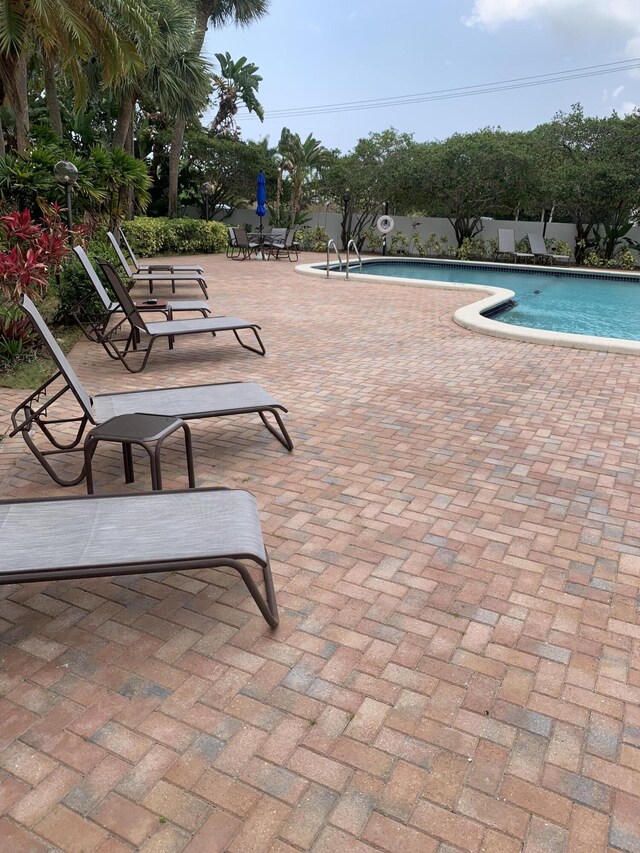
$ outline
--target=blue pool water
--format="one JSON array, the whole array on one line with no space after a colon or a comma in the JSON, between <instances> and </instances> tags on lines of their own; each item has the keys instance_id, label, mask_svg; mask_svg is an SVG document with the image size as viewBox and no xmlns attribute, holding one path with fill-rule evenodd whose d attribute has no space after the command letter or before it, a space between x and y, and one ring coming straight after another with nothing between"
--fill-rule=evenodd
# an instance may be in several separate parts
<instances>
[{"instance_id":1,"label":"blue pool water","mask_svg":"<svg viewBox=\"0 0 640 853\"><path fill-rule=\"evenodd\" d=\"M610 276L602 274L555 272L539 270L510 269L457 264L442 264L426 261L402 261L396 262L364 261L362 272L367 274L396 277L498 286L510 289L515 293L516 306L492 315L494 319L515 325L554 331L636 340L640 340L640 275Z\"/></svg>"}]
</instances>

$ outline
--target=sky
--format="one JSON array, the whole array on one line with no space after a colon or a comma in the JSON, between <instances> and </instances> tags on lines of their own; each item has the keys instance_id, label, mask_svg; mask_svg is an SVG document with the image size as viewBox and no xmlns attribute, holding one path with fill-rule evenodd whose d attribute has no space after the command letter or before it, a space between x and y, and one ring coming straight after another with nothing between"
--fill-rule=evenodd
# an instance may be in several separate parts
<instances>
[{"instance_id":1,"label":"sky","mask_svg":"<svg viewBox=\"0 0 640 853\"><path fill-rule=\"evenodd\" d=\"M283 125L305 137L311 132L324 146L347 152L361 138L389 127L412 134L417 141L427 141L488 126L524 131L551 119L556 112L580 101L588 115L626 114L640 104L640 68L533 87L424 102L287 117L271 116L269 112L399 97L554 73L640 58L640 0L387 0L325 0L321 3L304 0L271 0L270 15L246 28L209 29L205 42L205 54L215 62L214 53L228 51L234 59L244 56L257 65L263 78L258 94L267 114L263 123L245 113L239 119L243 139L269 138L276 145Z\"/></svg>"}]
</instances>

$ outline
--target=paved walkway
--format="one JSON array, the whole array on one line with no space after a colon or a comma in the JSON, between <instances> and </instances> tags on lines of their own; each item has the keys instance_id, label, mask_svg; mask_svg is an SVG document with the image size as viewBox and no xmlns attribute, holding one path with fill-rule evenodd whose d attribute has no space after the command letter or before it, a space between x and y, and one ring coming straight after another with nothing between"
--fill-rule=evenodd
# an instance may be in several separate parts
<instances>
[{"instance_id":1,"label":"paved walkway","mask_svg":"<svg viewBox=\"0 0 640 853\"><path fill-rule=\"evenodd\" d=\"M288 455L254 417L194 423L197 483L245 487L258 498L282 616L278 631L269 631L241 582L221 571L0 587L0 849L14 851L246 853L422 852L549 853L640 849L640 536L638 475L640 358L514 343L462 331L449 318L466 297L458 293L386 285L327 283L297 276L289 263L238 262L206 257L214 313L234 313L262 324L269 355L264 359L239 349L231 335L178 341L174 352L158 347L145 374L133 378L86 341L76 346L71 359L91 392L232 379L258 380L287 405L295 452ZM0 448L0 486L3 496L61 495L19 441L7 440ZM118 455L103 445L95 457L99 492L123 490ZM179 438L166 446L165 487L182 487L186 482ZM2 432L16 393L2 391ZM149 484L142 464L137 489Z\"/></svg>"}]
</instances>

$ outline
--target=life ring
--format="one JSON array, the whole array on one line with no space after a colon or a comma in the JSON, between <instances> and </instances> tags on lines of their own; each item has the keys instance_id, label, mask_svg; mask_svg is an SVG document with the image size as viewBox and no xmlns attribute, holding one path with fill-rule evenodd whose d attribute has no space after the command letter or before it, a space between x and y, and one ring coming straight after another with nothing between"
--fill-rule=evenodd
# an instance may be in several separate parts
<instances>
[{"instance_id":1,"label":"life ring","mask_svg":"<svg viewBox=\"0 0 640 853\"><path fill-rule=\"evenodd\" d=\"M378 218L376 225L377 229L381 234L386 235L394 229L395 225L394 221L392 217L388 215L383 215Z\"/></svg>"}]
</instances>

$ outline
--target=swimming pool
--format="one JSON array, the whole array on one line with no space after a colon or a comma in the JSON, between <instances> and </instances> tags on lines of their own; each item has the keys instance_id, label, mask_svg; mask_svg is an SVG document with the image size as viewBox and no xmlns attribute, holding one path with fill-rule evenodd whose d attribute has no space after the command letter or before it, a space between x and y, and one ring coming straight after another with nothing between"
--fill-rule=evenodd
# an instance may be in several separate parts
<instances>
[{"instance_id":1,"label":"swimming pool","mask_svg":"<svg viewBox=\"0 0 640 853\"><path fill-rule=\"evenodd\" d=\"M506 288L514 292L515 305L505 299L499 309L492 308L490 315L494 320L522 327L583 335L640 341L640 275L626 274L589 273L526 267L519 268L497 265L414 260L372 261L364 259L361 274L384 277L472 284L494 288ZM351 274L358 274L360 270L352 265Z\"/></svg>"}]
</instances>

